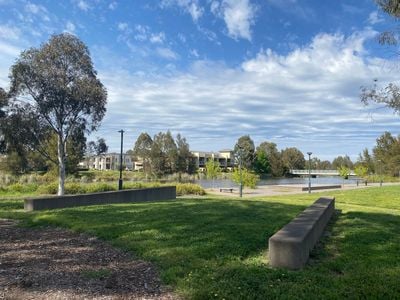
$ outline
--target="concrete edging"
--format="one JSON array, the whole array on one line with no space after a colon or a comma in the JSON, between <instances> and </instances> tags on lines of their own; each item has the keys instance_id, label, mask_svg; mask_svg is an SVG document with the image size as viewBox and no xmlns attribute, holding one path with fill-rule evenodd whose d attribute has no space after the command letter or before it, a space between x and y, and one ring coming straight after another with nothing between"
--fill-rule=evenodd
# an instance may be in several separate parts
<instances>
[{"instance_id":1,"label":"concrete edging","mask_svg":"<svg viewBox=\"0 0 400 300\"><path fill-rule=\"evenodd\" d=\"M161 187L138 189L133 189L117 191L104 192L87 194L71 195L57 196L38 198L27 198L24 202L24 207L25 211L47 210L81 206L98 205L122 203L127 203L142 202L155 201L176 199L176 186L167 186L165 187Z\"/></svg>"},{"instance_id":2,"label":"concrete edging","mask_svg":"<svg viewBox=\"0 0 400 300\"><path fill-rule=\"evenodd\" d=\"M311 190L318 190L331 189L335 189L342 188L342 185L326 185L324 186L313 186L312 185ZM310 189L307 187L302 187L302 191L307 191Z\"/></svg>"},{"instance_id":3,"label":"concrete edging","mask_svg":"<svg viewBox=\"0 0 400 300\"><path fill-rule=\"evenodd\" d=\"M335 198L331 198L321 197L290 222L272 236L269 240L269 262L272 267L283 268L294 270L304 267L309 258L309 254L321 236L326 226L334 213L334 208Z\"/></svg>"}]
</instances>

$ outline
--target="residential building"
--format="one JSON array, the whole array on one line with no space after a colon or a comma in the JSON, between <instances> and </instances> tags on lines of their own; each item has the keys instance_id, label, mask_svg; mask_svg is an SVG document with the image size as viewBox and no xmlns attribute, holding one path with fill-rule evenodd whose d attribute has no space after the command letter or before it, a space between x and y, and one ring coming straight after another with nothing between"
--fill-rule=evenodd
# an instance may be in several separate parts
<instances>
[{"instance_id":1,"label":"residential building","mask_svg":"<svg viewBox=\"0 0 400 300\"><path fill-rule=\"evenodd\" d=\"M85 161L80 163L80 166L85 167L90 169L101 170L119 170L120 166L120 153L108 153L101 155L88 157ZM124 170L135 170L140 169L139 162L137 165L132 159L131 155L127 154L122 154L122 164Z\"/></svg>"},{"instance_id":2,"label":"residential building","mask_svg":"<svg viewBox=\"0 0 400 300\"><path fill-rule=\"evenodd\" d=\"M206 162L213 158L215 162L216 161L219 162L220 167L225 170L232 170L235 164L233 151L228 149L224 149L217 152L191 151L191 152L195 160L196 167L197 167L199 171L204 171Z\"/></svg>"}]
</instances>

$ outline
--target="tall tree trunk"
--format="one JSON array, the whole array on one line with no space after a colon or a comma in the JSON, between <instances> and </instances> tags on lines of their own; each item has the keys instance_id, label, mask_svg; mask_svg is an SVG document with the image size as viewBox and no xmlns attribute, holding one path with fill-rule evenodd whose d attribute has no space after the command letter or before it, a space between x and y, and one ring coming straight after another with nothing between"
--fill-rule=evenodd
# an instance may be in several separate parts
<instances>
[{"instance_id":1,"label":"tall tree trunk","mask_svg":"<svg viewBox=\"0 0 400 300\"><path fill-rule=\"evenodd\" d=\"M58 191L58 195L64 195L65 191L64 185L65 183L65 142L62 137L62 134L58 134L58 152L59 172L59 180Z\"/></svg>"}]
</instances>

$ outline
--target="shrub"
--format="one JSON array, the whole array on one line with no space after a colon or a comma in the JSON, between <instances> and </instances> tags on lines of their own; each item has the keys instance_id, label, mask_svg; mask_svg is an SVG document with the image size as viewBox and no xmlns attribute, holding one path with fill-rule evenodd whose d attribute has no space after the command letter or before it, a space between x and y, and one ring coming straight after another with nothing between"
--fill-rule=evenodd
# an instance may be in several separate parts
<instances>
[{"instance_id":1,"label":"shrub","mask_svg":"<svg viewBox=\"0 0 400 300\"><path fill-rule=\"evenodd\" d=\"M65 194L81 194L86 193L86 189L85 186L81 185L81 184L73 182L70 182L65 184Z\"/></svg>"},{"instance_id":2,"label":"shrub","mask_svg":"<svg viewBox=\"0 0 400 300\"><path fill-rule=\"evenodd\" d=\"M57 182L53 182L51 183L39 186L38 190L37 190L39 194L57 194L58 188L58 184Z\"/></svg>"},{"instance_id":3,"label":"shrub","mask_svg":"<svg viewBox=\"0 0 400 300\"><path fill-rule=\"evenodd\" d=\"M190 183L176 183L176 191L178 196L187 195L205 195L206 193L204 189L199 185Z\"/></svg>"},{"instance_id":4,"label":"shrub","mask_svg":"<svg viewBox=\"0 0 400 300\"><path fill-rule=\"evenodd\" d=\"M11 185L10 185L5 189L9 192L18 193L30 193L34 192L38 189L38 185L36 184L24 184L16 183Z\"/></svg>"},{"instance_id":5,"label":"shrub","mask_svg":"<svg viewBox=\"0 0 400 300\"><path fill-rule=\"evenodd\" d=\"M86 185L86 193L93 193L100 192L113 191L117 190L117 186L116 184L100 183L92 183L94 184L90 184Z\"/></svg>"}]
</instances>

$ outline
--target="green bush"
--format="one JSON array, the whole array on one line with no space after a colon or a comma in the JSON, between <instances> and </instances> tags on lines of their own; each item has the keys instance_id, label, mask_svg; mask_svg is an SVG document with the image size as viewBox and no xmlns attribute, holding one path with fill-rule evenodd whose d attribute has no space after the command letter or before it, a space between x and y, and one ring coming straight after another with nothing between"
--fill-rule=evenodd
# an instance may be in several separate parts
<instances>
[{"instance_id":1,"label":"green bush","mask_svg":"<svg viewBox=\"0 0 400 300\"><path fill-rule=\"evenodd\" d=\"M33 183L29 184L24 184L17 183L10 185L5 189L9 192L16 193L30 193L34 192L38 189L38 185Z\"/></svg>"},{"instance_id":2,"label":"green bush","mask_svg":"<svg viewBox=\"0 0 400 300\"><path fill-rule=\"evenodd\" d=\"M204 189L199 185L190 183L176 183L176 191L178 196L187 195L205 195L206 193Z\"/></svg>"},{"instance_id":3,"label":"green bush","mask_svg":"<svg viewBox=\"0 0 400 300\"><path fill-rule=\"evenodd\" d=\"M86 189L85 193L93 193L100 192L113 191L117 190L117 186L116 184L102 183L91 183L93 184L89 184L85 185Z\"/></svg>"},{"instance_id":4,"label":"green bush","mask_svg":"<svg viewBox=\"0 0 400 300\"><path fill-rule=\"evenodd\" d=\"M86 193L86 188L85 186L78 183L72 182L70 182L65 184L65 194L82 194Z\"/></svg>"},{"instance_id":5,"label":"green bush","mask_svg":"<svg viewBox=\"0 0 400 300\"><path fill-rule=\"evenodd\" d=\"M50 183L39 186L38 190L37 190L39 194L57 194L58 188L58 184L57 182L54 182Z\"/></svg>"}]
</instances>

